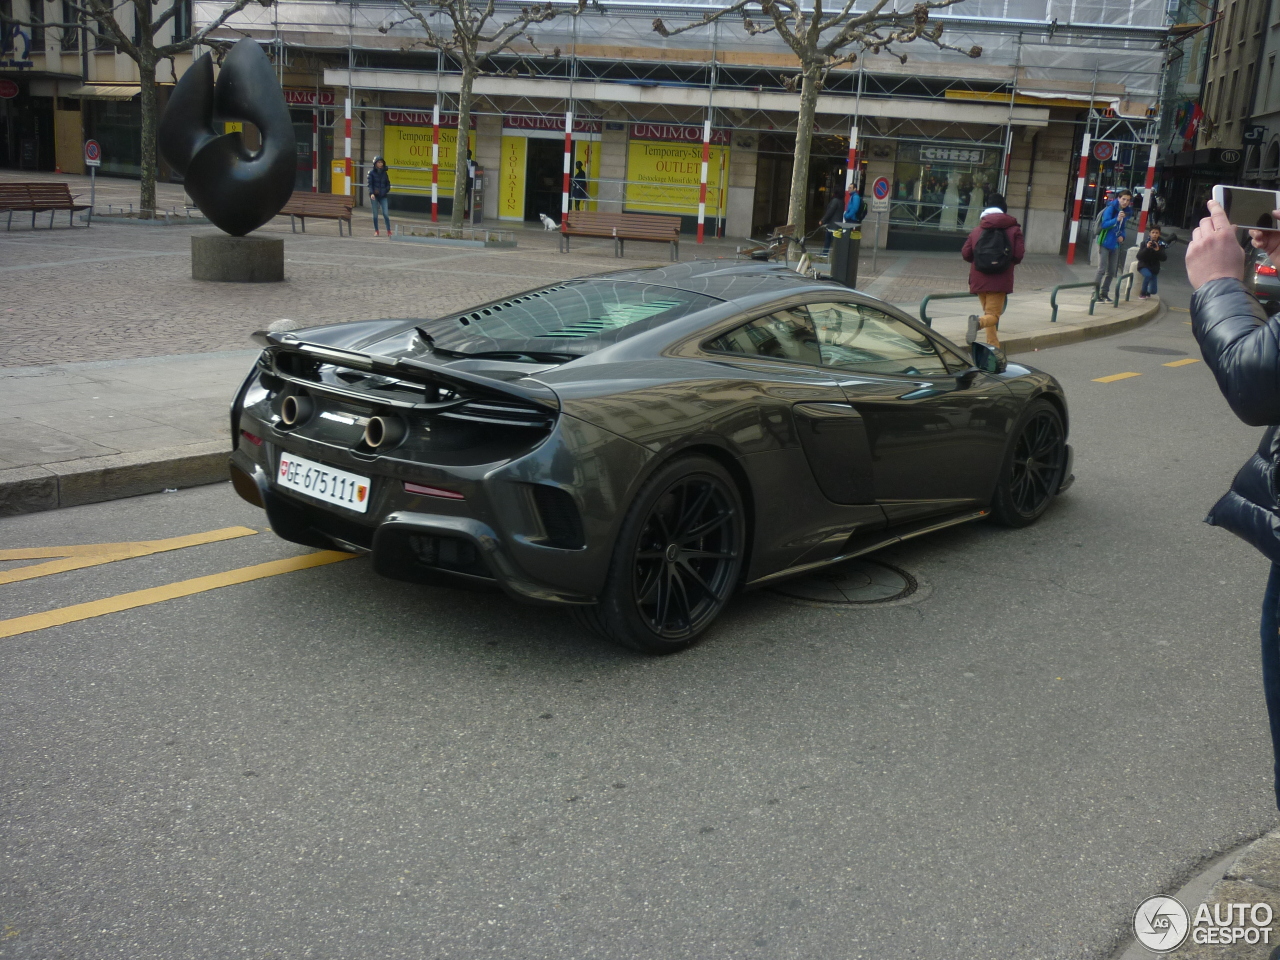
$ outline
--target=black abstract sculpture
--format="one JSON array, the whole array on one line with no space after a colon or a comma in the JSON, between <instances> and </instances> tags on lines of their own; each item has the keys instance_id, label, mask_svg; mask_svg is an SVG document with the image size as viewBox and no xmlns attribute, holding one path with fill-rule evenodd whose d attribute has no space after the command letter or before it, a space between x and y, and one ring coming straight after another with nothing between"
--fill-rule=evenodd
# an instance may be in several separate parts
<instances>
[{"instance_id":1,"label":"black abstract sculpture","mask_svg":"<svg viewBox=\"0 0 1280 960\"><path fill-rule=\"evenodd\" d=\"M273 218L288 200L295 184L297 157L294 132L285 99L270 62L256 42L246 39L237 42L225 59L215 85L211 56L206 54L196 61L177 83L159 123L158 145L167 162L185 177L185 189L205 216L220 229L234 236L243 236ZM212 126L215 120L249 121L258 127L263 142L256 153L246 149L240 132L217 134Z\"/></svg>"}]
</instances>

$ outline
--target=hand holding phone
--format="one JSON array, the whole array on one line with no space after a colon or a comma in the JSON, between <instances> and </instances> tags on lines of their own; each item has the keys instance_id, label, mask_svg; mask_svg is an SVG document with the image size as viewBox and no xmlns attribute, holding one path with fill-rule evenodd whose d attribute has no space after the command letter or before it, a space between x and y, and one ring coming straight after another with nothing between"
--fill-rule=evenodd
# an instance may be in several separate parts
<instances>
[{"instance_id":1,"label":"hand holding phone","mask_svg":"<svg viewBox=\"0 0 1280 960\"><path fill-rule=\"evenodd\" d=\"M1280 191L1224 185L1214 185L1212 198L1222 207L1232 226L1253 231L1280 231L1280 219L1276 216L1280 206Z\"/></svg>"}]
</instances>

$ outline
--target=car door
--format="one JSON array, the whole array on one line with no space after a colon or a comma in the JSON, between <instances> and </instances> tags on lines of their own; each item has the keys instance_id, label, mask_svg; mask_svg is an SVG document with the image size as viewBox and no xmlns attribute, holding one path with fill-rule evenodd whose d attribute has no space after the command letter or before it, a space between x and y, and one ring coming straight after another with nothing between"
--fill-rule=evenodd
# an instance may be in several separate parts
<instances>
[{"instance_id":1,"label":"car door","mask_svg":"<svg viewBox=\"0 0 1280 960\"><path fill-rule=\"evenodd\" d=\"M731 329L705 345L708 350L742 357L736 364L769 375L775 397L790 401L795 427L812 473L825 497L839 504L873 504L875 500L870 467L871 456L862 417L847 400L838 379L841 372L823 365L821 346L811 318L803 305L775 310ZM764 360L769 366L762 368L759 360ZM768 361L786 361L784 365Z\"/></svg>"},{"instance_id":2,"label":"car door","mask_svg":"<svg viewBox=\"0 0 1280 960\"><path fill-rule=\"evenodd\" d=\"M824 366L836 373L847 400L860 415L866 431L874 496L892 522L985 504L991 495L1016 407L1013 396L998 378L982 373L907 321L864 303L832 301L808 304Z\"/></svg>"}]
</instances>

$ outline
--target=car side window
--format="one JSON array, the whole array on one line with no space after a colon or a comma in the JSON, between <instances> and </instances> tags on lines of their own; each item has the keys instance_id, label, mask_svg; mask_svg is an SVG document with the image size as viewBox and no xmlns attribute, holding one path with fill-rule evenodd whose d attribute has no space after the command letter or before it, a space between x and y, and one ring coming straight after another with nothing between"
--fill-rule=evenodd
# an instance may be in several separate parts
<instances>
[{"instance_id":1,"label":"car side window","mask_svg":"<svg viewBox=\"0 0 1280 960\"><path fill-rule=\"evenodd\" d=\"M867 373L910 376L943 376L948 374L947 367L929 338L896 318L869 306L851 303L817 303L808 306L818 339L823 365Z\"/></svg>"},{"instance_id":2,"label":"car side window","mask_svg":"<svg viewBox=\"0 0 1280 960\"><path fill-rule=\"evenodd\" d=\"M746 323L706 343L706 349L750 356L798 361L818 366L822 361L818 340L813 323L802 307L794 310L784 309Z\"/></svg>"}]
</instances>

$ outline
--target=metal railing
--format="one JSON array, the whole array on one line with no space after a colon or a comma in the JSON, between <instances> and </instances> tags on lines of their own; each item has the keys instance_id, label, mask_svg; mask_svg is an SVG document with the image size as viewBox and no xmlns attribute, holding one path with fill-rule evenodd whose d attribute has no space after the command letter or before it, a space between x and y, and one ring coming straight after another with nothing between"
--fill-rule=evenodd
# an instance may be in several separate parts
<instances>
[{"instance_id":1,"label":"metal railing","mask_svg":"<svg viewBox=\"0 0 1280 960\"><path fill-rule=\"evenodd\" d=\"M1113 306L1118 307L1120 298L1120 287L1122 282L1127 281L1128 285L1126 291L1125 300L1129 301L1131 297L1133 282L1135 277L1135 273L1129 272L1117 276L1115 292L1113 302Z\"/></svg>"},{"instance_id":2,"label":"metal railing","mask_svg":"<svg viewBox=\"0 0 1280 960\"><path fill-rule=\"evenodd\" d=\"M1051 321L1056 323L1059 306L1057 299L1058 291L1065 289L1088 287L1094 288L1090 298L1089 315L1093 315L1095 306L1098 300L1098 288L1096 283L1090 281L1065 284L1060 284L1052 288L1050 302L1052 308ZM1117 296L1119 288L1117 284Z\"/></svg>"},{"instance_id":3,"label":"metal railing","mask_svg":"<svg viewBox=\"0 0 1280 960\"><path fill-rule=\"evenodd\" d=\"M977 297L979 294L964 292L966 293L954 293L930 294L924 297L920 304L919 315L922 322L928 327L932 328L932 320L927 313L927 307L930 301L935 300L964 298L967 297Z\"/></svg>"}]
</instances>

